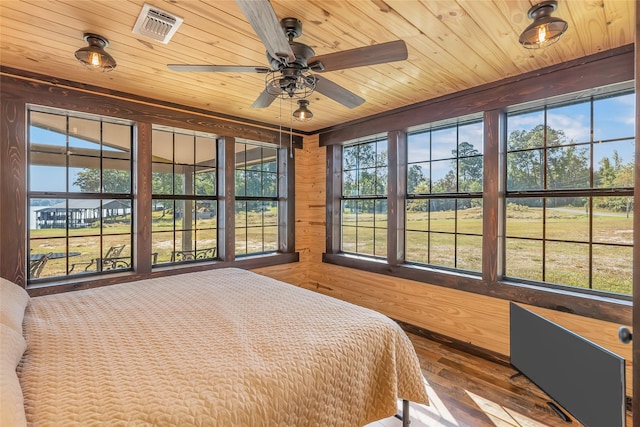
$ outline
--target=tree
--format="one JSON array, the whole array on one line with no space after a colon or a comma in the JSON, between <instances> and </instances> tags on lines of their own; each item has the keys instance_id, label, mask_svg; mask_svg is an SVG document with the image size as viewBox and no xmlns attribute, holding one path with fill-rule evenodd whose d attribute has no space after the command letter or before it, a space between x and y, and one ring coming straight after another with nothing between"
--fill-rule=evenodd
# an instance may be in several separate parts
<instances>
[{"instance_id":1,"label":"tree","mask_svg":"<svg viewBox=\"0 0 640 427\"><path fill-rule=\"evenodd\" d=\"M343 153L343 194L346 196L369 196L386 194L387 190L388 178L387 164L388 162L388 155L387 150L376 152L376 143L366 143L344 148ZM361 205L362 209L369 209L369 213L373 212L374 203Z\"/></svg>"},{"instance_id":2,"label":"tree","mask_svg":"<svg viewBox=\"0 0 640 427\"><path fill-rule=\"evenodd\" d=\"M467 142L462 142L459 145L457 150L452 150L453 157L458 157L458 191L472 191L472 188L480 188L480 192L482 190L483 168L483 159L478 150L471 144Z\"/></svg>"},{"instance_id":3,"label":"tree","mask_svg":"<svg viewBox=\"0 0 640 427\"><path fill-rule=\"evenodd\" d=\"M512 191L523 190L558 189L567 189L584 188L589 185L589 153L587 148L582 148L571 145L563 131L539 125L530 130L518 130L511 132L508 138L508 147L510 151L507 158L507 189ZM555 201L562 204L571 203L580 203L581 198L569 198ZM539 206L541 198L526 199L527 206Z\"/></svg>"},{"instance_id":4,"label":"tree","mask_svg":"<svg viewBox=\"0 0 640 427\"><path fill-rule=\"evenodd\" d=\"M417 188L421 183L427 182L427 178L425 176L423 171L422 166L414 164L409 167L407 174L407 193L418 193Z\"/></svg>"},{"instance_id":5,"label":"tree","mask_svg":"<svg viewBox=\"0 0 640 427\"><path fill-rule=\"evenodd\" d=\"M131 179L130 172L126 170L122 170L106 169L102 171L102 189L101 186L101 175L99 169L85 169L77 173L76 178L73 183L80 188L82 192L95 192L114 193L129 193L131 190Z\"/></svg>"}]
</instances>

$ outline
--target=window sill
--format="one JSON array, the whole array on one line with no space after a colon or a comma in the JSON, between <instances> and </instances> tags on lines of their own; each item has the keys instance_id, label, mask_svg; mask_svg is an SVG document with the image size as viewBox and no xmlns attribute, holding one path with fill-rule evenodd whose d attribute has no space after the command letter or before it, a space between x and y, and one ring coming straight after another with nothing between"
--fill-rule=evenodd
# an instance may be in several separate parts
<instances>
[{"instance_id":1,"label":"window sill","mask_svg":"<svg viewBox=\"0 0 640 427\"><path fill-rule=\"evenodd\" d=\"M388 265L384 260L374 259L362 256L343 254L330 254L324 253L323 262L350 268L358 269L428 284L507 300L588 317L600 320L630 325L632 317L632 303L630 299L588 294L577 291L504 281L489 282L485 281L479 276L456 272L452 272L414 265L407 264L395 266Z\"/></svg>"},{"instance_id":2,"label":"window sill","mask_svg":"<svg viewBox=\"0 0 640 427\"><path fill-rule=\"evenodd\" d=\"M104 286L151 278L175 275L185 273L230 267L246 269L253 269L297 262L299 261L299 252L292 253L274 253L243 257L234 261L215 261L180 264L175 264L168 266L159 266L147 273L141 273L133 271L126 271L104 275L95 275L79 277L63 277L56 281L51 281L34 284L27 287L28 294L32 297Z\"/></svg>"}]
</instances>

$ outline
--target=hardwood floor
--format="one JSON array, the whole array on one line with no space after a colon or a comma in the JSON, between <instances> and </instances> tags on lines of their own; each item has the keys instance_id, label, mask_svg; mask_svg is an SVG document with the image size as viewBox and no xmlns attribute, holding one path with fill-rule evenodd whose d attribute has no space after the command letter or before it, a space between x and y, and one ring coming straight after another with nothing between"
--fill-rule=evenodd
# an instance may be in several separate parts
<instances>
[{"instance_id":1,"label":"hardwood floor","mask_svg":"<svg viewBox=\"0 0 640 427\"><path fill-rule=\"evenodd\" d=\"M510 378L516 371L507 364L490 361L445 344L430 340L408 333L416 349L421 364L430 401L430 406L411 404L411 427L446 427L521 426L534 427L549 426L578 427L583 425L572 418L572 423L565 422L556 415L547 404L548 397L525 377L521 376ZM402 427L402 421L392 417L368 425L365 427ZM632 426L631 413L627 410L627 426Z\"/></svg>"}]
</instances>

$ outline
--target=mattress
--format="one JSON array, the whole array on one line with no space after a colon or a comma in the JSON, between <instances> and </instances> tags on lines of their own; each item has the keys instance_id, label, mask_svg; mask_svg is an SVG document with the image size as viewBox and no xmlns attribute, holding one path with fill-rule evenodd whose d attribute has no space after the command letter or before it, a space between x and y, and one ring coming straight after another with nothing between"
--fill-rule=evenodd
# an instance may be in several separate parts
<instances>
[{"instance_id":1,"label":"mattress","mask_svg":"<svg viewBox=\"0 0 640 427\"><path fill-rule=\"evenodd\" d=\"M145 280L125 284L32 298L25 312L23 326L28 348L18 368L28 424L40 426L139 425L175 426L359 426L395 414L397 397L427 404L424 382L414 348L400 326L382 314L240 269L221 269Z\"/></svg>"}]
</instances>

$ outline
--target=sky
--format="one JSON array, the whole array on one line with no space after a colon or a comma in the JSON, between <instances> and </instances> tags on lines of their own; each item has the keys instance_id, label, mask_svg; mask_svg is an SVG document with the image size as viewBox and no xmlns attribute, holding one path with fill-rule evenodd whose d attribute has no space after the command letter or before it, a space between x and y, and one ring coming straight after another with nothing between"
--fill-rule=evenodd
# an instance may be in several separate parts
<instances>
[{"instance_id":1,"label":"sky","mask_svg":"<svg viewBox=\"0 0 640 427\"><path fill-rule=\"evenodd\" d=\"M625 164L633 162L635 125L635 94L631 93L626 95L596 100L594 104L594 118L593 123L594 141L605 141L594 146L594 163L595 167L603 157L612 157L614 149L621 156ZM590 102L552 108L547 110L547 125L555 129L563 130L569 142L590 142L591 120ZM432 160L452 158L451 151L456 148L456 127L434 131L431 152ZM536 112L508 116L507 133L517 130L527 131L544 122L544 112L541 110ZM409 135L408 159L410 163L429 160L429 133ZM470 142L478 151L482 153L483 128L481 122L458 126L458 142ZM452 166L450 161L432 162L432 178L434 182L442 178ZM619 138L630 138L624 141L609 141ZM428 165L422 168L428 171Z\"/></svg>"},{"instance_id":2,"label":"sky","mask_svg":"<svg viewBox=\"0 0 640 427\"><path fill-rule=\"evenodd\" d=\"M622 141L605 142L612 139L633 137L635 130L635 95L631 93L626 95L596 100L594 104L594 117L593 128L595 141L605 141L594 146L594 162L595 166L604 157L611 157L615 149L621 156L625 164L632 162L634 153L634 142L633 138ZM408 158L410 163L429 160L430 156L432 160L443 159L431 163L432 178L434 182L443 177L451 167L452 150L456 149L456 141L470 143L482 154L483 127L481 122L476 121L450 128L433 131L431 153L429 149L429 133L415 134L409 136ZM591 120L590 106L588 102L547 109L547 124L555 129L562 129L570 142L588 142L590 138ZM41 166L30 166L30 191L65 191L65 168ZM543 122L543 111L509 116L507 124L507 133L517 130L529 130ZM65 148L66 140L63 134L48 131L31 126L30 135L32 141ZM97 144L74 137L69 137L69 148L96 148ZM71 168L70 185L75 179L75 174L83 168ZM71 186L70 191L79 191L77 187ZM113 150L104 145L105 150ZM428 165L423 168L428 172Z\"/></svg>"}]
</instances>

